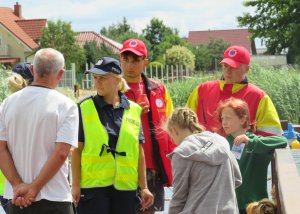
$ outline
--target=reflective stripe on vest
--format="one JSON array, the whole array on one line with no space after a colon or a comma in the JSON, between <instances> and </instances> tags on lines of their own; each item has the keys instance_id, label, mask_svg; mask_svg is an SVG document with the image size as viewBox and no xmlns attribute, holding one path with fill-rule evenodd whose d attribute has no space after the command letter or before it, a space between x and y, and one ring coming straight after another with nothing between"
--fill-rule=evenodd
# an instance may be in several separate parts
<instances>
[{"instance_id":1,"label":"reflective stripe on vest","mask_svg":"<svg viewBox=\"0 0 300 214\"><path fill-rule=\"evenodd\" d=\"M1 171L0 172L0 195L3 195L4 193L5 179L5 177Z\"/></svg>"},{"instance_id":2,"label":"reflective stripe on vest","mask_svg":"<svg viewBox=\"0 0 300 214\"><path fill-rule=\"evenodd\" d=\"M116 153L114 158L112 154L105 147L101 156L99 156L104 143L108 147L108 134L105 128L102 124L100 120L92 99L87 99L80 104L85 138L85 142L81 157L81 188L102 187L113 185L117 190L136 190L138 186L138 170L139 148L139 138L141 122L140 123L141 107L130 101L130 108L124 110L118 141L116 147L116 152L126 152L126 156L122 156Z\"/></svg>"}]
</instances>

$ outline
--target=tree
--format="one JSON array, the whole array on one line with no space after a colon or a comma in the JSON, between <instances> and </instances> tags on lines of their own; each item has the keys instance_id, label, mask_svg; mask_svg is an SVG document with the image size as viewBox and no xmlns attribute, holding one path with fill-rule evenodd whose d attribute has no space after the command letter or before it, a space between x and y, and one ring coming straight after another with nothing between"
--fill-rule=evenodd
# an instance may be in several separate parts
<instances>
[{"instance_id":1,"label":"tree","mask_svg":"<svg viewBox=\"0 0 300 214\"><path fill-rule=\"evenodd\" d=\"M179 37L177 29L173 29L165 25L162 20L156 19L158 18L153 18L143 31L142 30L144 37L151 43L148 47L149 52L151 52L153 56L151 60L159 61L162 62L163 60L163 56L165 53L165 51L175 45L186 46L188 46L186 41L183 39Z\"/></svg>"},{"instance_id":2,"label":"tree","mask_svg":"<svg viewBox=\"0 0 300 214\"><path fill-rule=\"evenodd\" d=\"M187 47L179 46L174 46L166 51L166 64L171 65L175 65L173 66L179 65L183 65L188 66L190 70L194 70L195 66L195 56Z\"/></svg>"},{"instance_id":3,"label":"tree","mask_svg":"<svg viewBox=\"0 0 300 214\"><path fill-rule=\"evenodd\" d=\"M198 45L193 48L193 53L195 54L196 60L196 70L216 70L222 57L222 55L225 50L230 44L226 42L222 39L214 39L210 38L209 43L205 44Z\"/></svg>"},{"instance_id":4,"label":"tree","mask_svg":"<svg viewBox=\"0 0 300 214\"><path fill-rule=\"evenodd\" d=\"M122 44L123 44L124 41L131 38L135 38L143 41L148 48L150 45L149 41L148 41L141 35L140 35L132 29L132 27L127 23L127 19L124 17L122 21L115 25L116 24L113 24L110 26L106 28L107 27L103 27L100 31L100 35L101 34ZM152 55L151 51L148 50L148 59L150 56L150 59Z\"/></svg>"},{"instance_id":5,"label":"tree","mask_svg":"<svg viewBox=\"0 0 300 214\"><path fill-rule=\"evenodd\" d=\"M208 45L207 43L207 47L210 51L211 57L212 58L211 65L211 69L217 70L217 68L223 56L224 51L230 46L230 44L222 39L214 39L210 38Z\"/></svg>"},{"instance_id":6,"label":"tree","mask_svg":"<svg viewBox=\"0 0 300 214\"><path fill-rule=\"evenodd\" d=\"M103 43L99 46L96 45L98 44L94 41L89 41L91 42L86 42L84 46L85 53L86 55L87 63L91 63L95 64L99 59L105 56L109 56L117 59L119 58L119 54L114 52L111 48L103 44Z\"/></svg>"},{"instance_id":7,"label":"tree","mask_svg":"<svg viewBox=\"0 0 300 214\"><path fill-rule=\"evenodd\" d=\"M163 59L167 49L169 49L175 45L183 46L189 48L187 49L192 49L192 46L183 39L176 34L168 34L164 36L163 40L160 44L155 47L157 50L157 55L154 55L156 60L160 62L164 62L164 60Z\"/></svg>"},{"instance_id":8,"label":"tree","mask_svg":"<svg viewBox=\"0 0 300 214\"><path fill-rule=\"evenodd\" d=\"M243 2L245 7L255 7L256 11L255 14L245 13L244 15L237 18L240 26L246 26L252 34L252 38L262 38L266 45L268 53L273 54L280 54L284 49L288 51L287 58L289 63L295 63L300 57L300 39L299 35L300 31L300 0L247 0Z\"/></svg>"},{"instance_id":9,"label":"tree","mask_svg":"<svg viewBox=\"0 0 300 214\"><path fill-rule=\"evenodd\" d=\"M212 59L210 49L207 48L207 45L199 44L201 45L194 46L193 48L193 52L195 56L195 70L200 71L202 71L209 70L211 65Z\"/></svg>"},{"instance_id":10,"label":"tree","mask_svg":"<svg viewBox=\"0 0 300 214\"><path fill-rule=\"evenodd\" d=\"M100 34L101 34L120 43L122 43L126 40L130 38L138 38L140 37L132 28L127 22L127 20L124 16L123 19L123 20L117 24L113 24L110 26L106 28L107 27L102 27L101 31L100 29Z\"/></svg>"},{"instance_id":11,"label":"tree","mask_svg":"<svg viewBox=\"0 0 300 214\"><path fill-rule=\"evenodd\" d=\"M59 51L64 55L67 67L69 67L71 63L75 63L81 66L76 66L77 70L85 63L85 59L84 50L80 48L76 40L76 32L73 31L70 23L61 21L62 20L58 20L56 23L52 21L48 21L47 25L48 26L43 29L43 33L40 42L40 48L49 48L47 47L53 48Z\"/></svg>"}]
</instances>

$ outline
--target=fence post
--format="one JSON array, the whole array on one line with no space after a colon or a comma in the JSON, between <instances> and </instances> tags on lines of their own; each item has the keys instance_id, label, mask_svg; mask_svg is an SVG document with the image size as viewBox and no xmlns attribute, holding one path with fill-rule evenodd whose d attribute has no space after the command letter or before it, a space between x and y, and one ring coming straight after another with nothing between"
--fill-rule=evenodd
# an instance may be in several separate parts
<instances>
[{"instance_id":1,"label":"fence post","mask_svg":"<svg viewBox=\"0 0 300 214\"><path fill-rule=\"evenodd\" d=\"M71 66L72 70L71 68L72 72L72 85L74 86L76 83L76 70L75 63L72 63Z\"/></svg>"},{"instance_id":2,"label":"fence post","mask_svg":"<svg viewBox=\"0 0 300 214\"><path fill-rule=\"evenodd\" d=\"M173 82L174 76L173 69L173 65L171 65L171 72L172 84Z\"/></svg>"},{"instance_id":3,"label":"fence post","mask_svg":"<svg viewBox=\"0 0 300 214\"><path fill-rule=\"evenodd\" d=\"M150 78L152 78L152 65L150 65Z\"/></svg>"},{"instance_id":4,"label":"fence post","mask_svg":"<svg viewBox=\"0 0 300 214\"><path fill-rule=\"evenodd\" d=\"M179 67L178 69L178 63L176 66L176 76L177 82L179 80L178 75L179 77L179 72L178 71Z\"/></svg>"},{"instance_id":5,"label":"fence post","mask_svg":"<svg viewBox=\"0 0 300 214\"><path fill-rule=\"evenodd\" d=\"M180 77L182 83L183 80L183 65L180 65L180 69L179 73L180 71Z\"/></svg>"},{"instance_id":6,"label":"fence post","mask_svg":"<svg viewBox=\"0 0 300 214\"><path fill-rule=\"evenodd\" d=\"M157 64L155 65L156 71L156 78L159 79L158 74L158 69Z\"/></svg>"},{"instance_id":7,"label":"fence post","mask_svg":"<svg viewBox=\"0 0 300 214\"><path fill-rule=\"evenodd\" d=\"M169 74L169 69L168 68L170 67L166 66L166 74L167 82L168 84L169 75L168 72Z\"/></svg>"},{"instance_id":8,"label":"fence post","mask_svg":"<svg viewBox=\"0 0 300 214\"><path fill-rule=\"evenodd\" d=\"M163 83L164 81L164 76L163 69L163 65L160 66L161 70L161 77Z\"/></svg>"},{"instance_id":9,"label":"fence post","mask_svg":"<svg viewBox=\"0 0 300 214\"><path fill-rule=\"evenodd\" d=\"M189 68L186 64L186 75L188 79L189 77Z\"/></svg>"}]
</instances>

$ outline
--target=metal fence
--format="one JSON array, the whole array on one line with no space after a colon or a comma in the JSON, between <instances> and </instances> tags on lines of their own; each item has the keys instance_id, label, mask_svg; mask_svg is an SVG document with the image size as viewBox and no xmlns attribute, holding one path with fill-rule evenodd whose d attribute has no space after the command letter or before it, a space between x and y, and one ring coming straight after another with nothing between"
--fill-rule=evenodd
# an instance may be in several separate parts
<instances>
[{"instance_id":1,"label":"metal fence","mask_svg":"<svg viewBox=\"0 0 300 214\"><path fill-rule=\"evenodd\" d=\"M188 79L193 75L194 71L190 71L188 67L184 65L178 65L174 66L172 65L150 65L145 68L144 72L148 77L153 78L165 83L168 83L176 81L184 81ZM75 86L75 84L79 84L81 89L91 89L94 85L94 81L91 74L77 73L75 71L75 65L73 62L71 70L66 70L60 83L59 82L59 87L66 87L71 88ZM286 65L286 55L275 56L257 55L258 56L252 55L251 58L251 62L266 66L279 66ZM93 64L86 64L86 70L93 67Z\"/></svg>"},{"instance_id":2,"label":"metal fence","mask_svg":"<svg viewBox=\"0 0 300 214\"><path fill-rule=\"evenodd\" d=\"M65 71L61 80L59 83L58 87L69 88L73 88L76 83L76 76L75 63L72 63L71 66L71 70L65 70Z\"/></svg>"},{"instance_id":3,"label":"metal fence","mask_svg":"<svg viewBox=\"0 0 300 214\"><path fill-rule=\"evenodd\" d=\"M145 68L144 72L148 77L156 79L165 83L177 81L183 81L187 80L190 76L190 72L188 67L186 66L181 65L173 66L168 65L166 66L154 66L150 65L146 68ZM91 74L77 73L76 72L75 65L73 62L71 70L65 70L64 74L61 81L60 82L58 87L74 88L75 84L79 84L81 89L90 89L94 87L94 81ZM86 70L87 70L92 67L93 67L92 63L91 65L86 65Z\"/></svg>"},{"instance_id":4,"label":"metal fence","mask_svg":"<svg viewBox=\"0 0 300 214\"><path fill-rule=\"evenodd\" d=\"M156 66L151 66L151 65L146 68L145 68L144 72L148 77L157 79L161 81L166 83L176 81L182 81L187 80L190 76L190 72L188 67L183 65L178 65L174 66L172 65L168 65L162 66L164 65Z\"/></svg>"},{"instance_id":5,"label":"metal fence","mask_svg":"<svg viewBox=\"0 0 300 214\"><path fill-rule=\"evenodd\" d=\"M148 77L153 78L166 83L176 81L182 81L187 80L190 76L190 72L187 66L178 65L176 66L151 66L151 65L146 68L145 68L144 72ZM94 81L91 74L79 74L81 75L77 75L77 83L79 83L80 84L82 89L88 89L93 88L94 84ZM86 69L87 71L90 66L90 68L94 65L88 66L87 64Z\"/></svg>"}]
</instances>

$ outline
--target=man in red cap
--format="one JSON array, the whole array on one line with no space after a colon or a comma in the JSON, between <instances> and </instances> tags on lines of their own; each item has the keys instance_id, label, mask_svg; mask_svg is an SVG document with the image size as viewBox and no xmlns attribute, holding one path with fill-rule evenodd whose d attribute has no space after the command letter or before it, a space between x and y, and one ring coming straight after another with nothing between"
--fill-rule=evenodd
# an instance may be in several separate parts
<instances>
[{"instance_id":1,"label":"man in red cap","mask_svg":"<svg viewBox=\"0 0 300 214\"><path fill-rule=\"evenodd\" d=\"M147 54L147 49L145 45L141 40L135 39L129 39L123 43L123 47L120 53L120 61L124 77L131 89L125 94L129 99L136 102L143 108L142 115L142 125L144 134L145 142L142 146L144 150L146 163L148 188L154 196L154 204L145 210L139 209L139 213L150 214L164 210L164 186L170 186L172 182L171 164L169 159L165 156L175 148L175 144L171 140L167 133L161 130L161 125L167 118L173 110L172 102L169 94L163 84L147 77L143 72L148 63Z\"/></svg>"},{"instance_id":2,"label":"man in red cap","mask_svg":"<svg viewBox=\"0 0 300 214\"><path fill-rule=\"evenodd\" d=\"M223 74L221 80L208 81L196 87L190 95L186 105L197 113L200 123L205 126L208 130L213 131L218 125L217 119L215 113L218 103L231 97L239 98L247 102L249 106L251 121L256 123L257 130L256 134L263 136L276 135L281 135L282 131L279 118L276 110L270 98L263 90L248 82L246 75L250 68L250 55L247 49L241 46L231 46L225 50L223 58L221 62L223 69Z\"/></svg>"}]
</instances>

